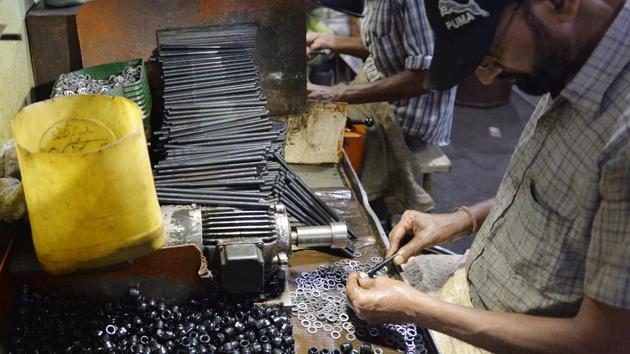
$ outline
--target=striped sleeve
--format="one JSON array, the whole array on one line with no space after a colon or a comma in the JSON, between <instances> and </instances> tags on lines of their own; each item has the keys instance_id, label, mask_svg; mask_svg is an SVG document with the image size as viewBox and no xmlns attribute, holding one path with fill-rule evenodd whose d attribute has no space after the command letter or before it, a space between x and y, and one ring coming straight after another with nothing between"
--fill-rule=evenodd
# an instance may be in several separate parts
<instances>
[{"instance_id":1,"label":"striped sleeve","mask_svg":"<svg viewBox=\"0 0 630 354\"><path fill-rule=\"evenodd\" d=\"M405 60L405 69L410 70L428 70L431 63L434 43L433 35L425 10L423 0L405 0L402 5L402 9L404 21L403 43L407 56Z\"/></svg>"}]
</instances>

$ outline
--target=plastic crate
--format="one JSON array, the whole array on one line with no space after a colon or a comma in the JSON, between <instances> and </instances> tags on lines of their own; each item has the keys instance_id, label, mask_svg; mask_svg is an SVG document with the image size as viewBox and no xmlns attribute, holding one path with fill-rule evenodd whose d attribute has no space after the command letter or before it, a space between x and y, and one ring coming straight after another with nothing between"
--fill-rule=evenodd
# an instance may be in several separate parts
<instances>
[{"instance_id":1,"label":"plastic crate","mask_svg":"<svg viewBox=\"0 0 630 354\"><path fill-rule=\"evenodd\" d=\"M125 84L115 87L108 91L101 94L112 96L120 96L125 97L133 101L139 106L142 111L143 119L143 125L147 133L149 130L149 125L152 106L152 99L146 71L142 59L133 59L135 60L110 63L86 68L61 75L67 77L77 77L81 75L89 75L91 79L100 80L107 80L110 76L120 74L127 66L140 66L141 70L140 78L136 83ZM56 87L61 77L56 80L50 97L54 97Z\"/></svg>"}]
</instances>

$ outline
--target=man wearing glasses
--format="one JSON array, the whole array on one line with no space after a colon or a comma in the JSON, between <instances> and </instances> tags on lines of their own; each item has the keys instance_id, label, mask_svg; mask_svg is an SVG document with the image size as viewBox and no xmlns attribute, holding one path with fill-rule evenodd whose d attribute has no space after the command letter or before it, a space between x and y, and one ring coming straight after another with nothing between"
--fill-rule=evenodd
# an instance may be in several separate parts
<instances>
[{"instance_id":1,"label":"man wearing glasses","mask_svg":"<svg viewBox=\"0 0 630 354\"><path fill-rule=\"evenodd\" d=\"M436 34L435 52L425 84L426 89L446 89L473 72L486 85L498 77L510 80L526 93L544 95L524 130L495 199L458 210L450 214L426 214L409 210L391 233L389 254L399 254L395 262L402 264L426 247L450 241L481 226L467 258L465 283L473 308L448 303L431 297L400 282L382 278L372 280L356 273L349 277L347 291L350 302L360 317L369 321L410 322L442 332L493 352L588 352L609 353L630 351L630 172L630 5L623 0L425 0L429 20Z\"/></svg>"}]
</instances>

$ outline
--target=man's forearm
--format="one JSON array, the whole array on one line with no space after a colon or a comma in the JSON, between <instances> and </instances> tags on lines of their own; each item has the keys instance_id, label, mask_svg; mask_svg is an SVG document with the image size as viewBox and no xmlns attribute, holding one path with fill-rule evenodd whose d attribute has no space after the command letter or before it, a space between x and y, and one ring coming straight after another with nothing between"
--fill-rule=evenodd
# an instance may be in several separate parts
<instances>
[{"instance_id":1,"label":"man's forearm","mask_svg":"<svg viewBox=\"0 0 630 354\"><path fill-rule=\"evenodd\" d=\"M511 313L494 312L452 304L423 295L421 302L414 306L411 316L421 319L418 324L423 327L430 328L493 352L510 353L538 353L623 352L622 348L614 348L619 345L623 347L624 339L620 339L620 343L611 343L601 334L602 328L597 329L597 320L582 320L579 315L574 318L553 318ZM616 333L609 333L613 338Z\"/></svg>"},{"instance_id":2,"label":"man's forearm","mask_svg":"<svg viewBox=\"0 0 630 354\"><path fill-rule=\"evenodd\" d=\"M449 224L450 231L445 233L448 237L437 240L434 244L440 244L449 242L453 242L460 238L460 237L469 235L472 233L474 224L469 214L460 208L456 213L457 219L456 217L450 226ZM495 199L493 198L470 206L467 208L475 219L476 226L475 230L477 232L487 217L490 211Z\"/></svg>"},{"instance_id":3,"label":"man's forearm","mask_svg":"<svg viewBox=\"0 0 630 354\"><path fill-rule=\"evenodd\" d=\"M469 207L471 211L476 219L479 228L483 224L489 213L494 203L495 199L496 198L492 198L487 200L473 205Z\"/></svg>"},{"instance_id":4,"label":"man's forearm","mask_svg":"<svg viewBox=\"0 0 630 354\"><path fill-rule=\"evenodd\" d=\"M355 104L377 102L386 102L409 98L421 95L427 92L423 87L422 84L426 75L426 71L415 71L407 70L390 77L370 83L351 85L346 86L340 96L339 101L347 102L351 104Z\"/></svg>"},{"instance_id":5,"label":"man's forearm","mask_svg":"<svg viewBox=\"0 0 630 354\"><path fill-rule=\"evenodd\" d=\"M370 55L368 48L364 44L360 37L339 36L335 36L330 46L333 51L337 53L351 55L362 59L366 59Z\"/></svg>"}]
</instances>

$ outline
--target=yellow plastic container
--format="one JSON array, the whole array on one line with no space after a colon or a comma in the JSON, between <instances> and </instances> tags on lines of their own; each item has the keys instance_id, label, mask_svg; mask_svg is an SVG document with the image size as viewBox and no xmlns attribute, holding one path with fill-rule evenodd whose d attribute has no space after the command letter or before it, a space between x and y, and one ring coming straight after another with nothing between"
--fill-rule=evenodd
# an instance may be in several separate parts
<instances>
[{"instance_id":1,"label":"yellow plastic container","mask_svg":"<svg viewBox=\"0 0 630 354\"><path fill-rule=\"evenodd\" d=\"M143 127L141 110L134 102L122 97L76 95L56 98L28 106L19 112L11 122L16 145L36 253L41 264L48 273L60 274L107 266L147 254L161 247L164 241L163 221L155 190Z\"/></svg>"}]
</instances>

